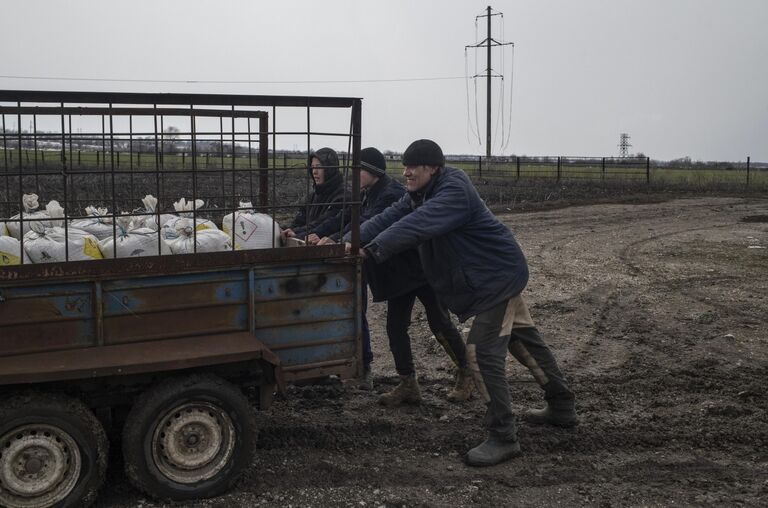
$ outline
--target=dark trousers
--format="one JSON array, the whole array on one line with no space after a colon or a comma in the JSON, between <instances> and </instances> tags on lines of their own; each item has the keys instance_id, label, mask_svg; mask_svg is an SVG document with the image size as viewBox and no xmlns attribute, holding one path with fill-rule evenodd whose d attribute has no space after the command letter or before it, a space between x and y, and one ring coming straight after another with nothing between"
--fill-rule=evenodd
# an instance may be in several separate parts
<instances>
[{"instance_id":1,"label":"dark trousers","mask_svg":"<svg viewBox=\"0 0 768 508\"><path fill-rule=\"evenodd\" d=\"M528 368L545 391L545 399L555 403L560 401L572 403L573 395L564 378L551 351L541 338L535 326L513 327L509 333L502 335L502 328L509 300L475 317L467 342L468 346L474 349L474 354L488 397L485 425L489 433L504 440L516 441L516 423L511 407L511 398L505 371L507 351L511 351L514 357Z\"/></svg>"},{"instance_id":2,"label":"dark trousers","mask_svg":"<svg viewBox=\"0 0 768 508\"><path fill-rule=\"evenodd\" d=\"M370 369L370 365L373 360L373 354L371 344L370 332L366 314L367 314L368 298L367 284L363 281L362 286L362 308L361 331L361 336L363 355L363 365L366 370Z\"/></svg>"},{"instance_id":3,"label":"dark trousers","mask_svg":"<svg viewBox=\"0 0 768 508\"><path fill-rule=\"evenodd\" d=\"M468 367L465 345L460 333L453 323L447 310L439 301L433 289L427 284L404 295L388 300L387 321L387 333L397 372L401 375L410 375L415 373L411 348L411 341L408 331L411 321L411 314L417 297L424 307L430 329L441 344L459 367L464 368Z\"/></svg>"}]
</instances>

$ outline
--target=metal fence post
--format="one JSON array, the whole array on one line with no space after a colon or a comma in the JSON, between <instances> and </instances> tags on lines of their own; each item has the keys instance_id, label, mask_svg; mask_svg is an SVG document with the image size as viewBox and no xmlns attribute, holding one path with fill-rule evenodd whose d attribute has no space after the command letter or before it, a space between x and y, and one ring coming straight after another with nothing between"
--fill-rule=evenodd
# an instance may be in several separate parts
<instances>
[{"instance_id":1,"label":"metal fence post","mask_svg":"<svg viewBox=\"0 0 768 508\"><path fill-rule=\"evenodd\" d=\"M605 157L602 157L601 160L601 178L604 183L605 180L606 170L605 161Z\"/></svg>"},{"instance_id":2,"label":"metal fence post","mask_svg":"<svg viewBox=\"0 0 768 508\"><path fill-rule=\"evenodd\" d=\"M478 174L481 178L482 177L482 155L478 156Z\"/></svg>"},{"instance_id":3,"label":"metal fence post","mask_svg":"<svg viewBox=\"0 0 768 508\"><path fill-rule=\"evenodd\" d=\"M561 156L558 156L557 159L557 182L560 182L561 176Z\"/></svg>"},{"instance_id":4,"label":"metal fence post","mask_svg":"<svg viewBox=\"0 0 768 508\"><path fill-rule=\"evenodd\" d=\"M750 182L750 164L751 158L749 155L747 158L747 167L746 165L747 173L747 186L749 186Z\"/></svg>"},{"instance_id":5,"label":"metal fence post","mask_svg":"<svg viewBox=\"0 0 768 508\"><path fill-rule=\"evenodd\" d=\"M516 159L516 172L517 178L519 181L520 177L520 170L521 166L520 161L520 156L517 156Z\"/></svg>"},{"instance_id":6,"label":"metal fence post","mask_svg":"<svg viewBox=\"0 0 768 508\"><path fill-rule=\"evenodd\" d=\"M646 174L647 184L650 184L650 157L646 157Z\"/></svg>"}]
</instances>

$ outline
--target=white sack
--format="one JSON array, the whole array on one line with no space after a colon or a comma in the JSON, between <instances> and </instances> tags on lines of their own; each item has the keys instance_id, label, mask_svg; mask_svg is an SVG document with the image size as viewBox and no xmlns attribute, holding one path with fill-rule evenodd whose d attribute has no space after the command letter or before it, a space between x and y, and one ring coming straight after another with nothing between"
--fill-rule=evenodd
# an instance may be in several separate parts
<instances>
[{"instance_id":1,"label":"white sack","mask_svg":"<svg viewBox=\"0 0 768 508\"><path fill-rule=\"evenodd\" d=\"M57 226L45 228L38 224L32 224L33 230L24 235L24 250L33 263L44 263L101 259L103 258L98 245L98 240L91 234L71 227L66 230L62 227ZM65 244L65 232L66 234L66 247ZM68 247L68 259L66 250Z\"/></svg>"},{"instance_id":2,"label":"white sack","mask_svg":"<svg viewBox=\"0 0 768 508\"><path fill-rule=\"evenodd\" d=\"M5 236L9 236L5 222L0 222L0 237Z\"/></svg>"},{"instance_id":3,"label":"white sack","mask_svg":"<svg viewBox=\"0 0 768 508\"><path fill-rule=\"evenodd\" d=\"M39 209L38 195L34 194L26 194L22 196L23 214L17 214L9 219L6 225L9 235L17 239L21 239L21 236L31 230L31 224L38 223L45 227L50 227L55 225L47 221L33 222L26 222L30 219L46 219L50 217L49 212ZM21 217L24 221L23 232L20 231L21 227L19 221ZM53 204L60 207L57 201L50 201L49 206Z\"/></svg>"},{"instance_id":4,"label":"white sack","mask_svg":"<svg viewBox=\"0 0 768 508\"><path fill-rule=\"evenodd\" d=\"M233 237L233 215L235 224L234 231L234 241L237 249L258 249L280 247L280 238L281 230L278 224L268 215L253 211L251 202L240 202L239 208L250 208L246 210L238 210L223 217L223 230L228 236Z\"/></svg>"},{"instance_id":5,"label":"white sack","mask_svg":"<svg viewBox=\"0 0 768 508\"><path fill-rule=\"evenodd\" d=\"M176 215L166 214L157 214L157 207L158 199L151 195L146 195L142 200L144 207L143 209L134 210L137 212L146 212L148 215L137 215L133 217L134 225L135 227L140 228L144 227L158 231L158 218L159 220L159 228L166 224L170 220L176 218Z\"/></svg>"},{"instance_id":6,"label":"white sack","mask_svg":"<svg viewBox=\"0 0 768 508\"><path fill-rule=\"evenodd\" d=\"M113 220L111 216L109 216L107 208L98 208L94 206L88 206L85 211L89 218L75 220L70 223L72 227L85 231L93 235L99 240L103 240L112 237L114 233Z\"/></svg>"},{"instance_id":7,"label":"white sack","mask_svg":"<svg viewBox=\"0 0 768 508\"><path fill-rule=\"evenodd\" d=\"M174 237L166 239L165 243L173 254L185 254L194 253L195 235L196 237L197 253L231 251L232 245L230 237L222 231L217 229L200 229L195 233L191 219L181 218L175 224Z\"/></svg>"},{"instance_id":8,"label":"white sack","mask_svg":"<svg viewBox=\"0 0 768 508\"><path fill-rule=\"evenodd\" d=\"M170 254L169 248L162 242L159 239L157 231L146 227L135 227L135 224L130 217L125 216L117 218L117 227L118 235L116 241L112 237L99 241L99 247L104 258L115 258L115 246L116 246L118 258L153 256Z\"/></svg>"},{"instance_id":9,"label":"white sack","mask_svg":"<svg viewBox=\"0 0 768 508\"><path fill-rule=\"evenodd\" d=\"M0 266L8 266L21 264L21 242L18 240L10 236L0 236ZM26 253L23 253L23 260L24 264L32 264Z\"/></svg>"},{"instance_id":10,"label":"white sack","mask_svg":"<svg viewBox=\"0 0 768 508\"><path fill-rule=\"evenodd\" d=\"M169 240L179 237L177 231L185 228L192 224L193 210L201 208L204 204L203 200L198 199L193 203L188 201L184 197L173 204L178 215L167 221L162 227L162 239ZM194 220L195 224L195 228L198 232L206 230L219 230L215 223L207 219L197 216Z\"/></svg>"}]
</instances>

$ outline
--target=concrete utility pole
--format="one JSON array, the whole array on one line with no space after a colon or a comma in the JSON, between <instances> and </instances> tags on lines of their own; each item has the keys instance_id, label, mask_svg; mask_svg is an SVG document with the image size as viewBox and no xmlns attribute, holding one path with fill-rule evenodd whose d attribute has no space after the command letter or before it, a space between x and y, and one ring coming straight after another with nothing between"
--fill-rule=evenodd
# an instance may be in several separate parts
<instances>
[{"instance_id":1,"label":"concrete utility pole","mask_svg":"<svg viewBox=\"0 0 768 508\"><path fill-rule=\"evenodd\" d=\"M486 85L487 94L486 101L486 157L491 158L491 108L492 100L491 79L494 77L504 78L500 74L493 75L492 70L492 47L497 46L514 45L514 43L508 42L498 41L492 38L491 33L491 20L492 16L503 16L503 13L499 12L492 13L492 8L488 6L485 15L476 16L476 20L480 18L487 18L487 38L484 40L474 45L468 45L464 48L480 48L485 46L487 51L487 67L485 71ZM473 79L480 77L480 75L474 75Z\"/></svg>"}]
</instances>

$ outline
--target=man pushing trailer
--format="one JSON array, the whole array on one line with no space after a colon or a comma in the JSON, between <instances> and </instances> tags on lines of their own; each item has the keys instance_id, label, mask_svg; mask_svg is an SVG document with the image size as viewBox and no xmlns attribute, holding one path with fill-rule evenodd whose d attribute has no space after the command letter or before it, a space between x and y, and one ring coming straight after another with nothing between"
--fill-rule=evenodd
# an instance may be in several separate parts
<instances>
[{"instance_id":1,"label":"man pushing trailer","mask_svg":"<svg viewBox=\"0 0 768 508\"><path fill-rule=\"evenodd\" d=\"M507 351L530 370L543 389L547 406L543 409L527 413L524 418L531 423L573 426L577 421L574 406L574 397L550 350L540 337L521 294L528 281L527 262L514 236L488 209L463 171L446 166L442 150L434 141L423 139L412 143L402 156L407 193L390 207L361 225L361 255L380 263L405 250L417 247L427 279L449 309L463 321L475 317L466 344L477 371L477 382L487 401L486 427L488 435L484 442L469 451L466 457L467 463L474 466L491 466L518 455L520 450L505 369Z\"/></svg>"}]
</instances>

